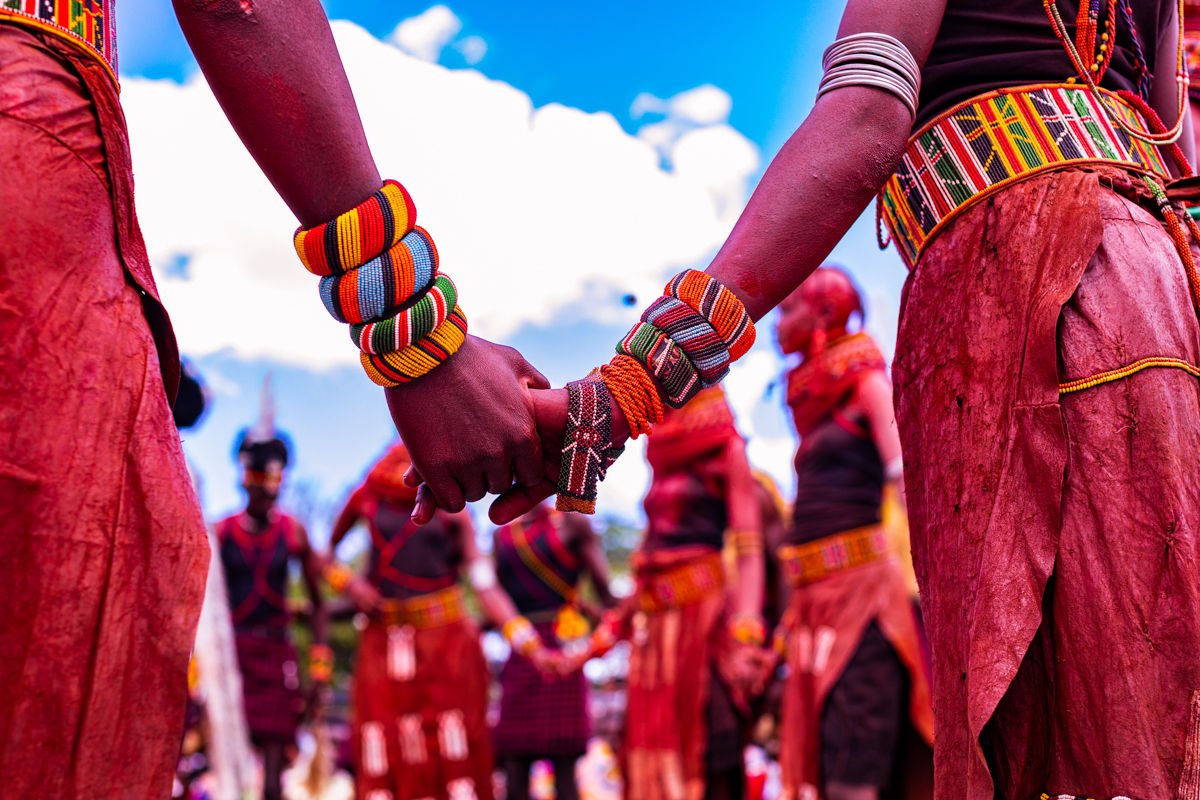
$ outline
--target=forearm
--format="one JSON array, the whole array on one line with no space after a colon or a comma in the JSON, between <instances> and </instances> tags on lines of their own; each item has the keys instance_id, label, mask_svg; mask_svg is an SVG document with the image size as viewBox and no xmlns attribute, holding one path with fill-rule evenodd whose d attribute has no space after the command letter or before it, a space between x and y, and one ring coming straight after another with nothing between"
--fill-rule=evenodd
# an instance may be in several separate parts
<instances>
[{"instance_id":1,"label":"forearm","mask_svg":"<svg viewBox=\"0 0 1200 800\"><path fill-rule=\"evenodd\" d=\"M488 620L497 628L502 627L505 623L519 615L517 608L511 599L503 589L497 585L486 589L476 591L476 595L483 611Z\"/></svg>"},{"instance_id":2,"label":"forearm","mask_svg":"<svg viewBox=\"0 0 1200 800\"><path fill-rule=\"evenodd\" d=\"M894 172L907 141L911 120L910 112L895 95L870 87L849 87L825 95L771 163L722 249L706 270L738 295L755 321L765 315L820 265Z\"/></svg>"},{"instance_id":3,"label":"forearm","mask_svg":"<svg viewBox=\"0 0 1200 800\"><path fill-rule=\"evenodd\" d=\"M232 0L173 0L179 23L216 98L245 146L302 225L309 227L327 221L367 199L382 184L326 17L318 0L255 0L254 4Z\"/></svg>"},{"instance_id":4,"label":"forearm","mask_svg":"<svg viewBox=\"0 0 1200 800\"><path fill-rule=\"evenodd\" d=\"M744 554L737 559L738 579L736 592L733 598L733 610L735 616L747 616L761 617L762 612L765 581L765 567L762 552L755 554Z\"/></svg>"}]
</instances>

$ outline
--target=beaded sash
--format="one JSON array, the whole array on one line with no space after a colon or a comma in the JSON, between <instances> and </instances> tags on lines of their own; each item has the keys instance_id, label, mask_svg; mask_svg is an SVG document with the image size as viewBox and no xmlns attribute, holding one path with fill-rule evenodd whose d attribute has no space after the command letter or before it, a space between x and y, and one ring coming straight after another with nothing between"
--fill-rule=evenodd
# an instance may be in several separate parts
<instances>
[{"instance_id":1,"label":"beaded sash","mask_svg":"<svg viewBox=\"0 0 1200 800\"><path fill-rule=\"evenodd\" d=\"M800 545L787 545L779 548L778 553L786 578L791 586L800 587L867 564L886 560L892 557L886 533L881 525L871 525L836 534Z\"/></svg>"},{"instance_id":2,"label":"beaded sash","mask_svg":"<svg viewBox=\"0 0 1200 800\"><path fill-rule=\"evenodd\" d=\"M382 601L378 618L387 625L409 625L417 629L431 628L450 624L466 616L462 589L458 585L404 600L391 599Z\"/></svg>"},{"instance_id":3,"label":"beaded sash","mask_svg":"<svg viewBox=\"0 0 1200 800\"><path fill-rule=\"evenodd\" d=\"M1147 127L1136 111L1116 95L1101 89L1108 103L1102 103L1086 89L1066 84L1046 84L997 90L968 100L936 117L911 138L898 169L879 194L879 212L908 268L912 269L929 242L962 210L1009 185L1045 171L1078 164L1109 164L1167 179L1169 175L1156 148L1131 138L1111 117L1117 112L1130 124Z\"/></svg>"},{"instance_id":4,"label":"beaded sash","mask_svg":"<svg viewBox=\"0 0 1200 800\"><path fill-rule=\"evenodd\" d=\"M8 21L46 31L55 35L97 58L107 69L115 84L117 80L117 54L114 0L0 0L0 22Z\"/></svg>"},{"instance_id":5,"label":"beaded sash","mask_svg":"<svg viewBox=\"0 0 1200 800\"><path fill-rule=\"evenodd\" d=\"M639 578L640 588L639 598L641 610L651 614L692 604L724 589L724 572L720 554L714 553L688 563Z\"/></svg>"}]
</instances>

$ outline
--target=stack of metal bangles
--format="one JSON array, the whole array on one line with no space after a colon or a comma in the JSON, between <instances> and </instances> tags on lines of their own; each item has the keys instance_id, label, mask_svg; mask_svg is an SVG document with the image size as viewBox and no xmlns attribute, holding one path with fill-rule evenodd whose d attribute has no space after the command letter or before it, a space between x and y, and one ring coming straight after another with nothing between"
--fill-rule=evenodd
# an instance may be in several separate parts
<instances>
[{"instance_id":1,"label":"stack of metal bangles","mask_svg":"<svg viewBox=\"0 0 1200 800\"><path fill-rule=\"evenodd\" d=\"M451 279L438 271L438 252L428 232L416 225L416 208L406 188L390 179L366 201L330 221L308 229L298 229L293 237L296 251L307 270L321 277L320 292L323 305L336 320L350 324L351 338L361 351L360 360L369 378L379 386L394 387L423 376L455 353L466 339L467 321L457 302L457 291Z\"/></svg>"},{"instance_id":2,"label":"stack of metal bangles","mask_svg":"<svg viewBox=\"0 0 1200 800\"><path fill-rule=\"evenodd\" d=\"M742 356L755 342L755 327L741 301L717 279L697 270L687 270L672 278L659 298L642 313L641 320L616 346L617 354L610 362L581 381L568 384L568 417L558 485L557 510L595 513L596 486L621 451L612 449L610 395L626 418L633 438L651 431L652 424L663 421L663 402L678 410L702 389L716 386L728 373L730 364Z\"/></svg>"}]
</instances>

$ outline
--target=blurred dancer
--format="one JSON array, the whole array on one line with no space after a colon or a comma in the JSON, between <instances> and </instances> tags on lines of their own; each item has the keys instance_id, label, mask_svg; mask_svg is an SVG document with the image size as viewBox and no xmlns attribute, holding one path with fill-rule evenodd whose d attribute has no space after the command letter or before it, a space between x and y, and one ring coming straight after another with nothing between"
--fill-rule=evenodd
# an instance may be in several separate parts
<instances>
[{"instance_id":1,"label":"blurred dancer","mask_svg":"<svg viewBox=\"0 0 1200 800\"><path fill-rule=\"evenodd\" d=\"M626 796L631 800L693 800L741 796L742 770L739 711L746 708L746 695L761 689L758 673L764 629L761 617L764 576L759 492L722 390L705 390L681 410L669 412L646 446L654 478L644 502L648 523L645 539L633 557L638 591L624 607L623 625L614 627L611 615L591 639L598 653L614 635L628 636L632 643L625 738ZM736 552L737 590L727 593L721 551L728 542Z\"/></svg>"},{"instance_id":2,"label":"blurred dancer","mask_svg":"<svg viewBox=\"0 0 1200 800\"><path fill-rule=\"evenodd\" d=\"M582 619L578 582L587 574L603 606L611 607L615 602L608 588L606 559L599 540L585 515L560 513L544 504L494 532L494 558L499 581L522 615L531 621L542 640L560 647L587 634L586 622ZM585 753L589 735L586 704L586 685L581 667L561 676L548 677L529 660L515 651L501 672L502 697L499 722L494 732L497 751L507 775L506 783L509 800L528 800L530 768L534 760L549 759L554 765L557 800L578 800L574 762Z\"/></svg>"},{"instance_id":3,"label":"blurred dancer","mask_svg":"<svg viewBox=\"0 0 1200 800\"><path fill-rule=\"evenodd\" d=\"M896 482L902 496L902 457L892 406L892 391L882 355L867 334L846 332L851 315L862 312L860 299L847 276L837 269L821 268L781 304L778 338L784 353L802 352L805 360L788 374L787 397L802 442L796 456L797 490L792 523L777 554L792 592L788 613L775 634L790 668L783 701L781 759L785 797L836 800L876 800L893 785L907 717L928 743L932 743L932 709L913 608L903 576L880 523L884 482ZM926 772L931 772L931 753L925 750Z\"/></svg>"},{"instance_id":4,"label":"blurred dancer","mask_svg":"<svg viewBox=\"0 0 1200 800\"><path fill-rule=\"evenodd\" d=\"M331 536L331 555L349 530L361 520L368 525L372 545L365 577L357 576L331 558L325 573L332 587L351 596L369 620L361 636L354 683L354 748L359 797L363 800L491 800L493 757L486 717L489 672L479 641L479 630L468 614L459 580L464 570L486 615L503 630L515 648L547 672L556 672L563 660L548 650L499 585L492 561L478 552L472 522L465 511L454 514L438 511L431 523L419 526L410 518L417 492L404 484L403 476L411 463L404 445L396 445L373 468L339 515Z\"/></svg>"},{"instance_id":5,"label":"blurred dancer","mask_svg":"<svg viewBox=\"0 0 1200 800\"><path fill-rule=\"evenodd\" d=\"M268 403L264 401L264 413L258 424L243 435L237 447L247 499L246 509L215 524L215 533L228 593L247 721L252 742L263 751L263 800L279 800L287 747L294 744L297 724L305 705L300 693L299 662L287 630L292 618L287 598L290 563L297 561L313 606L312 623L315 643L310 650L310 666L328 662L332 656L327 646L321 596L318 586L320 570L303 525L275 508L290 450L274 429Z\"/></svg>"}]
</instances>

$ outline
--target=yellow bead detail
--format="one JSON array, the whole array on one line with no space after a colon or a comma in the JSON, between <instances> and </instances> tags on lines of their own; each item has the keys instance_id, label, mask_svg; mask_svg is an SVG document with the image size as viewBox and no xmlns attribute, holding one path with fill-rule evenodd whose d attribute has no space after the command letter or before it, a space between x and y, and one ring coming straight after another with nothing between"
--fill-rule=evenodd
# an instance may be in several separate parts
<instances>
[{"instance_id":1,"label":"yellow bead detail","mask_svg":"<svg viewBox=\"0 0 1200 800\"><path fill-rule=\"evenodd\" d=\"M1122 379L1145 369L1158 367L1180 369L1200 379L1200 369L1181 359L1162 357L1151 357L1140 360L1121 368L1097 374L1090 377L1060 384L1059 389L1060 395L1079 391L1103 384Z\"/></svg>"}]
</instances>

